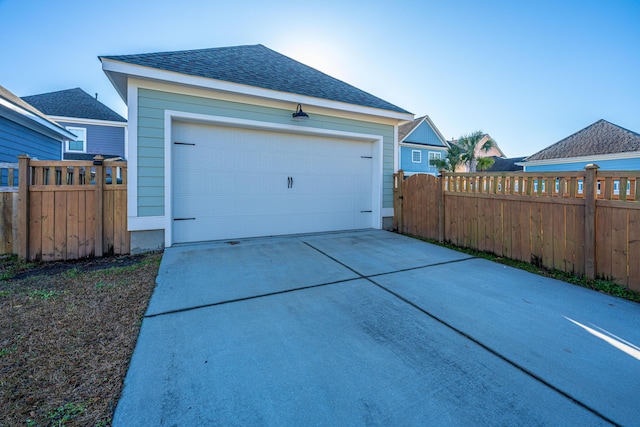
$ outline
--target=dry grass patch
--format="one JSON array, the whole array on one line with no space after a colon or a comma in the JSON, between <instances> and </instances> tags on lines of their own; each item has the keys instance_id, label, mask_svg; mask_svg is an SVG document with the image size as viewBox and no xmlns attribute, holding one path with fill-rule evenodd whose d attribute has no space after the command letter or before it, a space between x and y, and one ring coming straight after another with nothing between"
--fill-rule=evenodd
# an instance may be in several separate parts
<instances>
[{"instance_id":1,"label":"dry grass patch","mask_svg":"<svg viewBox=\"0 0 640 427\"><path fill-rule=\"evenodd\" d=\"M155 285L155 280L161 257L160 252L139 256L110 257L69 263L25 264L12 257L0 258L0 427L17 426L108 426L119 397L123 382L138 335L142 318Z\"/></svg>"}]
</instances>

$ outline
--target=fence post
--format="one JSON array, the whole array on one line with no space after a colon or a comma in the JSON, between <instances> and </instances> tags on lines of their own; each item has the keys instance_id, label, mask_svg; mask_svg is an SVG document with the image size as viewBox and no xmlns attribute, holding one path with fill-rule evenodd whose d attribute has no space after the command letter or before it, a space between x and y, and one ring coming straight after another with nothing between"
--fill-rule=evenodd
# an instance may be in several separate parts
<instances>
[{"instance_id":1,"label":"fence post","mask_svg":"<svg viewBox=\"0 0 640 427\"><path fill-rule=\"evenodd\" d=\"M585 276L589 279L595 279L596 275L596 238L595 234L596 224L596 200L597 178L597 171L599 167L595 164L590 164L585 167L586 172L584 185L585 219L584 223L585 229L585 246L584 250L585 260Z\"/></svg>"},{"instance_id":2,"label":"fence post","mask_svg":"<svg viewBox=\"0 0 640 427\"><path fill-rule=\"evenodd\" d=\"M402 183L404 179L404 174L403 170L399 170L394 176L394 185L393 189L394 197L394 230L400 233L404 232L403 231L403 214L402 216L403 206Z\"/></svg>"},{"instance_id":3,"label":"fence post","mask_svg":"<svg viewBox=\"0 0 640 427\"><path fill-rule=\"evenodd\" d=\"M30 156L24 154L18 156L19 163L18 178L18 256L23 259L28 259L29 255L29 183Z\"/></svg>"},{"instance_id":4,"label":"fence post","mask_svg":"<svg viewBox=\"0 0 640 427\"><path fill-rule=\"evenodd\" d=\"M95 244L94 253L97 258L103 256L103 209L104 193L103 195L104 173L104 165L103 167L104 156L98 155L94 157L93 162L95 166L95 224Z\"/></svg>"},{"instance_id":5,"label":"fence post","mask_svg":"<svg viewBox=\"0 0 640 427\"><path fill-rule=\"evenodd\" d=\"M439 189L438 208L438 240L441 244L444 242L445 226L445 194L446 176L446 172L444 169L440 171L439 179L440 181Z\"/></svg>"}]
</instances>

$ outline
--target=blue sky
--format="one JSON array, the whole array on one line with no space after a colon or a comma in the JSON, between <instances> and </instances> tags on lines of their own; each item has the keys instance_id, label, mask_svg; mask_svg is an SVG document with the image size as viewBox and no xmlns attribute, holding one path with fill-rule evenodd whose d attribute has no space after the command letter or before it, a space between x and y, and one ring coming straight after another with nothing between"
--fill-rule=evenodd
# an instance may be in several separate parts
<instances>
[{"instance_id":1,"label":"blue sky","mask_svg":"<svg viewBox=\"0 0 640 427\"><path fill-rule=\"evenodd\" d=\"M100 100L124 116L127 109L102 71L98 56L254 44L262 44L419 115L428 114L447 139L480 129L491 134L508 157L530 155L602 118L640 133L640 0L474 1L332 1L191 1L171 2L145 1L0 0L2 55L0 63L0 85L21 96L79 87L91 94L98 93Z\"/></svg>"}]
</instances>

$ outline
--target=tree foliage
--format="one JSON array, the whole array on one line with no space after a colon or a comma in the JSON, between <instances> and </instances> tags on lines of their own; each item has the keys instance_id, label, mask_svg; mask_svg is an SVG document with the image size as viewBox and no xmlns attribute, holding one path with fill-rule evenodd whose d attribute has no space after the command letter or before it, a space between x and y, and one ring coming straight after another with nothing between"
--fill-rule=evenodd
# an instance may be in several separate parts
<instances>
[{"instance_id":1,"label":"tree foliage","mask_svg":"<svg viewBox=\"0 0 640 427\"><path fill-rule=\"evenodd\" d=\"M474 132L463 136L458 139L457 144L462 149L463 153L461 156L463 163L467 164L470 172L476 172L480 159L487 159L481 161L482 170L485 170L493 164L493 159L482 157L477 157L476 150L478 150L485 153L495 146L495 142L489 137L480 145L481 142L485 135L480 129Z\"/></svg>"},{"instance_id":2,"label":"tree foliage","mask_svg":"<svg viewBox=\"0 0 640 427\"><path fill-rule=\"evenodd\" d=\"M495 146L495 142L489 137L480 146L480 143L486 134L479 130L470 134L461 136L455 144L451 144L444 159L435 159L431 160L431 165L436 167L440 170L445 170L449 172L455 172L460 165L465 164L469 167L469 172L483 171L492 166L495 161L489 157L477 157L476 150L486 153Z\"/></svg>"},{"instance_id":3,"label":"tree foliage","mask_svg":"<svg viewBox=\"0 0 640 427\"><path fill-rule=\"evenodd\" d=\"M459 165L463 163L461 157L463 153L460 147L452 144L447 151L447 154L444 159L431 159L431 165L436 167L440 170L445 170L449 172L454 172Z\"/></svg>"}]
</instances>

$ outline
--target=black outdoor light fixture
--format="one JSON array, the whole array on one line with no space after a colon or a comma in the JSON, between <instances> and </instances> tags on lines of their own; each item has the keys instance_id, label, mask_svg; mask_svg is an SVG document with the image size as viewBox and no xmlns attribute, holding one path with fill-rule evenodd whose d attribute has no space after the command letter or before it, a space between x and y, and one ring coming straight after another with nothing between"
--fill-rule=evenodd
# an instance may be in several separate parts
<instances>
[{"instance_id":1,"label":"black outdoor light fixture","mask_svg":"<svg viewBox=\"0 0 640 427\"><path fill-rule=\"evenodd\" d=\"M299 121L309 119L309 115L302 110L301 104L297 104L296 112L292 114L293 120Z\"/></svg>"}]
</instances>

